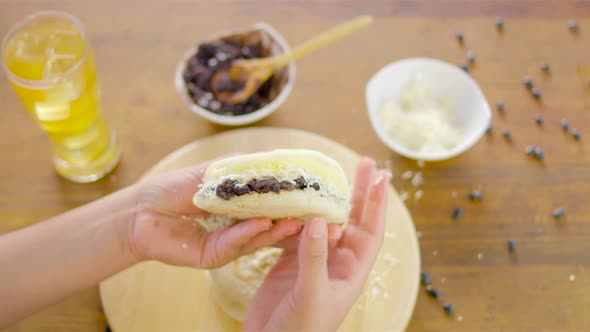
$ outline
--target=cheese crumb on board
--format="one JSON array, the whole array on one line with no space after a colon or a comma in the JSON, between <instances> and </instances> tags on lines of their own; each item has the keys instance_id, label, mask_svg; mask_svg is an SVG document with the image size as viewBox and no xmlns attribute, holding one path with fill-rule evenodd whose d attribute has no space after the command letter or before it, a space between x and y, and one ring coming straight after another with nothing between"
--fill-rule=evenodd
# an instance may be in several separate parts
<instances>
[{"instance_id":1,"label":"cheese crumb on board","mask_svg":"<svg viewBox=\"0 0 590 332\"><path fill-rule=\"evenodd\" d=\"M432 154L444 153L458 145L462 138L462 133L455 125L455 101L436 95L419 73L402 88L397 99L389 98L384 100L379 110L380 122L390 138L407 148L416 152Z\"/></svg>"}]
</instances>

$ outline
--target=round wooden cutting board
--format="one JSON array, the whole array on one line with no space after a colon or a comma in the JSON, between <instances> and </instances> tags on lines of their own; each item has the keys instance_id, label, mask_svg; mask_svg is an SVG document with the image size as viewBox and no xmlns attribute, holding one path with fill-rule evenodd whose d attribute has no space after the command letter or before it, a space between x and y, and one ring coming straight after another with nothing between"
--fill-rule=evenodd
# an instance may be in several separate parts
<instances>
[{"instance_id":1,"label":"round wooden cutting board","mask_svg":"<svg viewBox=\"0 0 590 332\"><path fill-rule=\"evenodd\" d=\"M227 316L212 302L205 271L195 269L169 266L158 262L151 261L138 264L101 283L100 291L105 313L114 332L141 332L158 331L167 332L212 331L238 331L241 325ZM399 331L405 329L413 311L419 284L419 250L414 227L409 213L392 186L389 197L386 234L381 252L367 282L363 295L359 298L342 325L340 331ZM348 148L328 139L311 133L290 129L268 128L250 128L231 131L196 141L172 153L157 164L145 175L143 179L155 176L163 172L195 164L233 152L248 153L283 148L302 148L318 150L341 162L352 183L360 156Z\"/></svg>"}]
</instances>

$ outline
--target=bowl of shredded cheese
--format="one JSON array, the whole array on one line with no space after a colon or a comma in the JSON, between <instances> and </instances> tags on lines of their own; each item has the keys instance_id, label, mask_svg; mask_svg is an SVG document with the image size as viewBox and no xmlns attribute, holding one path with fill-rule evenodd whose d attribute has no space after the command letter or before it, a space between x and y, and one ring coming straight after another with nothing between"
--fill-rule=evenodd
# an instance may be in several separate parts
<instances>
[{"instance_id":1,"label":"bowl of shredded cheese","mask_svg":"<svg viewBox=\"0 0 590 332\"><path fill-rule=\"evenodd\" d=\"M370 79L366 88L366 102L371 124L381 140L391 149L401 155L411 159L429 161L445 160L456 156L466 151L478 141L485 132L491 120L491 113L489 105L479 86L471 77L458 67L440 60L425 58L410 58L391 63L383 68Z\"/></svg>"}]
</instances>

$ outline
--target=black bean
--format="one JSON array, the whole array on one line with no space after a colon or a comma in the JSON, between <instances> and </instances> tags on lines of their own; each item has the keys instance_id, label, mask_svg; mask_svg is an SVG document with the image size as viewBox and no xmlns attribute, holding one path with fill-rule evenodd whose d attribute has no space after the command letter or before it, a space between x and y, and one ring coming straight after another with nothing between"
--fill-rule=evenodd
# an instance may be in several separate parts
<instances>
[{"instance_id":1,"label":"black bean","mask_svg":"<svg viewBox=\"0 0 590 332\"><path fill-rule=\"evenodd\" d=\"M493 130L493 128L492 124L488 124L488 126L486 128L486 133L488 134L492 134Z\"/></svg>"},{"instance_id":2,"label":"black bean","mask_svg":"<svg viewBox=\"0 0 590 332\"><path fill-rule=\"evenodd\" d=\"M569 129L569 121L567 119L563 118L561 120L561 126L563 130L564 131L568 131Z\"/></svg>"},{"instance_id":3,"label":"black bean","mask_svg":"<svg viewBox=\"0 0 590 332\"><path fill-rule=\"evenodd\" d=\"M282 190L291 191L295 189L295 183L294 183L290 181L284 180L280 182L280 189Z\"/></svg>"},{"instance_id":4,"label":"black bean","mask_svg":"<svg viewBox=\"0 0 590 332\"><path fill-rule=\"evenodd\" d=\"M423 285L430 285L431 283L430 275L425 271L422 271L421 274L421 281Z\"/></svg>"},{"instance_id":5,"label":"black bean","mask_svg":"<svg viewBox=\"0 0 590 332\"><path fill-rule=\"evenodd\" d=\"M469 73L469 66L468 68L467 64L463 63L462 62L459 66L461 69L467 73Z\"/></svg>"},{"instance_id":6,"label":"black bean","mask_svg":"<svg viewBox=\"0 0 590 332\"><path fill-rule=\"evenodd\" d=\"M559 219L565 216L565 210L562 208L557 208L553 211L552 215L555 219Z\"/></svg>"},{"instance_id":7,"label":"black bean","mask_svg":"<svg viewBox=\"0 0 590 332\"><path fill-rule=\"evenodd\" d=\"M214 56L218 48L214 45L209 43L204 43L199 45L198 50L196 56L199 61L202 65L207 65L208 60Z\"/></svg>"},{"instance_id":8,"label":"black bean","mask_svg":"<svg viewBox=\"0 0 590 332\"><path fill-rule=\"evenodd\" d=\"M302 177L296 177L298 178L294 179L294 182L297 189L305 189L307 186L307 184L304 178Z\"/></svg>"},{"instance_id":9,"label":"black bean","mask_svg":"<svg viewBox=\"0 0 590 332\"><path fill-rule=\"evenodd\" d=\"M579 29L579 25L576 21L572 20L571 20L569 21L568 22L568 29L572 32L577 32Z\"/></svg>"},{"instance_id":10,"label":"black bean","mask_svg":"<svg viewBox=\"0 0 590 332\"><path fill-rule=\"evenodd\" d=\"M263 96L268 97L271 91L274 81L274 76L270 78L259 87L258 92L261 96Z\"/></svg>"},{"instance_id":11,"label":"black bean","mask_svg":"<svg viewBox=\"0 0 590 332\"><path fill-rule=\"evenodd\" d=\"M455 209L452 214L452 218L455 220L457 220L461 219L464 213L463 209L459 207Z\"/></svg>"},{"instance_id":12,"label":"black bean","mask_svg":"<svg viewBox=\"0 0 590 332\"><path fill-rule=\"evenodd\" d=\"M539 114L537 114L535 118L535 120L537 124L537 125L542 126L544 123L544 121L541 115Z\"/></svg>"},{"instance_id":13,"label":"black bean","mask_svg":"<svg viewBox=\"0 0 590 332\"><path fill-rule=\"evenodd\" d=\"M550 65L546 63L541 63L540 66L541 70L546 73L550 72Z\"/></svg>"},{"instance_id":14,"label":"black bean","mask_svg":"<svg viewBox=\"0 0 590 332\"><path fill-rule=\"evenodd\" d=\"M544 160L544 154L541 148L537 147L535 147L533 153L534 158L540 161Z\"/></svg>"},{"instance_id":15,"label":"black bean","mask_svg":"<svg viewBox=\"0 0 590 332\"><path fill-rule=\"evenodd\" d=\"M238 196L240 196L251 193L252 191L252 189L247 185L237 185L233 187L233 189L234 193Z\"/></svg>"},{"instance_id":16,"label":"black bean","mask_svg":"<svg viewBox=\"0 0 590 332\"><path fill-rule=\"evenodd\" d=\"M526 76L523 78L523 82L526 87L530 89L532 89L534 86L533 82L532 82L528 76Z\"/></svg>"},{"instance_id":17,"label":"black bean","mask_svg":"<svg viewBox=\"0 0 590 332\"><path fill-rule=\"evenodd\" d=\"M455 34L457 41L462 44L464 41L464 36L462 32L461 31L457 31Z\"/></svg>"},{"instance_id":18,"label":"black bean","mask_svg":"<svg viewBox=\"0 0 590 332\"><path fill-rule=\"evenodd\" d=\"M499 112L503 112L505 108L505 106L504 102L500 100L499 102L498 100L496 107Z\"/></svg>"},{"instance_id":19,"label":"black bean","mask_svg":"<svg viewBox=\"0 0 590 332\"><path fill-rule=\"evenodd\" d=\"M467 59L469 63L475 63L476 59L475 53L471 50L470 50L467 55Z\"/></svg>"},{"instance_id":20,"label":"black bean","mask_svg":"<svg viewBox=\"0 0 590 332\"><path fill-rule=\"evenodd\" d=\"M577 140L579 141L582 137L581 133L576 129L574 127L571 132L573 137Z\"/></svg>"},{"instance_id":21,"label":"black bean","mask_svg":"<svg viewBox=\"0 0 590 332\"><path fill-rule=\"evenodd\" d=\"M510 252L514 252L516 250L517 246L515 241L511 239L512 240L508 240L508 248Z\"/></svg>"},{"instance_id":22,"label":"black bean","mask_svg":"<svg viewBox=\"0 0 590 332\"><path fill-rule=\"evenodd\" d=\"M200 71L196 76L195 82L198 87L202 90L211 92L210 81L213 73L209 71Z\"/></svg>"},{"instance_id":23,"label":"black bean","mask_svg":"<svg viewBox=\"0 0 590 332\"><path fill-rule=\"evenodd\" d=\"M267 193L271 192L278 193L280 190L280 185L277 179L273 177L263 177L258 179L253 179L248 182L248 186L254 191L260 193Z\"/></svg>"},{"instance_id":24,"label":"black bean","mask_svg":"<svg viewBox=\"0 0 590 332\"><path fill-rule=\"evenodd\" d=\"M233 197L237 195L236 194L233 189L237 185L239 185L238 181L234 179L227 179L222 182L223 183L218 184L215 190L216 195L225 200L228 200Z\"/></svg>"},{"instance_id":25,"label":"black bean","mask_svg":"<svg viewBox=\"0 0 590 332\"><path fill-rule=\"evenodd\" d=\"M503 129L502 131L502 135L503 135L505 139L510 141L512 138L511 132L507 129Z\"/></svg>"},{"instance_id":26,"label":"black bean","mask_svg":"<svg viewBox=\"0 0 590 332\"><path fill-rule=\"evenodd\" d=\"M504 27L504 21L503 17L499 16L497 16L496 19L496 28L501 31Z\"/></svg>"},{"instance_id":27,"label":"black bean","mask_svg":"<svg viewBox=\"0 0 590 332\"><path fill-rule=\"evenodd\" d=\"M473 201L479 201L483 200L483 195L480 191L474 190L469 195L469 199Z\"/></svg>"},{"instance_id":28,"label":"black bean","mask_svg":"<svg viewBox=\"0 0 590 332\"><path fill-rule=\"evenodd\" d=\"M525 148L525 154L528 155L533 155L535 154L536 146L534 145L530 145Z\"/></svg>"},{"instance_id":29,"label":"black bean","mask_svg":"<svg viewBox=\"0 0 590 332\"><path fill-rule=\"evenodd\" d=\"M531 90L531 92L533 96L536 100L540 100L542 98L542 94L538 89L533 87Z\"/></svg>"},{"instance_id":30,"label":"black bean","mask_svg":"<svg viewBox=\"0 0 590 332\"><path fill-rule=\"evenodd\" d=\"M432 298L438 299L440 297L440 293L429 284L429 285L426 286L426 290L429 296L434 297Z\"/></svg>"},{"instance_id":31,"label":"black bean","mask_svg":"<svg viewBox=\"0 0 590 332\"><path fill-rule=\"evenodd\" d=\"M445 303L443 307L444 311L448 314L450 315L454 314L455 311L453 306L451 304Z\"/></svg>"}]
</instances>

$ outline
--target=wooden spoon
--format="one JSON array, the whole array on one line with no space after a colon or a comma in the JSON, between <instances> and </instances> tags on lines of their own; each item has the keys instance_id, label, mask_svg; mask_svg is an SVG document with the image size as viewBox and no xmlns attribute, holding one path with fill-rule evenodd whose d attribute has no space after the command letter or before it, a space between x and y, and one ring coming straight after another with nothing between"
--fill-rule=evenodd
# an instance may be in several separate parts
<instances>
[{"instance_id":1,"label":"wooden spoon","mask_svg":"<svg viewBox=\"0 0 590 332\"><path fill-rule=\"evenodd\" d=\"M217 99L228 103L237 104L243 102L255 93L261 85L271 77L276 72L294 60L298 59L320 48L338 40L353 32L370 24L374 19L370 16L361 16L333 28L320 34L295 48L289 52L273 57L244 60L234 60L229 67L224 69L219 69L212 78L211 83L212 91Z\"/></svg>"}]
</instances>

